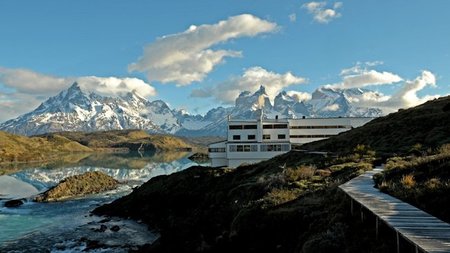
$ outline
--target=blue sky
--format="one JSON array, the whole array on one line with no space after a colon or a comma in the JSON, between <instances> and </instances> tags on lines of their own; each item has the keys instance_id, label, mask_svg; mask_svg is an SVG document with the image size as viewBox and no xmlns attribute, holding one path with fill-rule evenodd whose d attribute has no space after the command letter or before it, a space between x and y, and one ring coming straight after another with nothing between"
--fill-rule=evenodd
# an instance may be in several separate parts
<instances>
[{"instance_id":1,"label":"blue sky","mask_svg":"<svg viewBox=\"0 0 450 253\"><path fill-rule=\"evenodd\" d=\"M237 91L247 89L253 91L259 84L270 86L267 82L280 83L272 87L273 94L283 90L310 93L322 85L370 88L392 99L401 90L422 82L426 84L415 90L413 101L393 103L398 107L412 105L430 96L449 94L450 32L449 0L426 0L368 0L364 1L350 0L315 2L310 1L250 0L209 1L202 0L129 1L106 0L102 1L0 1L0 122L31 110L48 96L54 95L67 86L65 82L84 76L138 78L155 88L156 93L148 93L149 100L162 99L175 108L185 108L192 112L205 113L209 108L230 103ZM201 37L184 42L189 50L204 42L208 45L197 50L199 54L213 53L202 60L213 65L211 70L203 70L187 52L188 61L170 64L162 69L149 68L149 63L163 62L165 58L173 57L173 52L166 51L179 49L168 35L181 39L191 26L214 25L221 21L232 24L233 17L244 25L248 23L240 14L250 14L256 28L232 27L239 35L231 35L224 39L215 39L211 26L204 29L209 44ZM192 67L202 75L192 80L182 79L168 80L180 71L189 76ZM150 55L145 55L144 48L156 49L156 44L165 51L159 55L150 50ZM133 71L129 66L143 58L148 60ZM210 62L220 50L227 54L214 63ZM345 83L345 76L352 78L364 77L362 81ZM55 87L49 78L58 78L61 87ZM25 77L15 70L21 69L33 74ZM428 70L436 80L430 80L430 75L424 76L424 70ZM341 71L353 67L353 71L346 75ZM44 87L42 92L34 91L39 84ZM292 75L291 81L283 81L288 73ZM224 95L229 86L234 91ZM262 73L263 78L255 78Z\"/></svg>"}]
</instances>

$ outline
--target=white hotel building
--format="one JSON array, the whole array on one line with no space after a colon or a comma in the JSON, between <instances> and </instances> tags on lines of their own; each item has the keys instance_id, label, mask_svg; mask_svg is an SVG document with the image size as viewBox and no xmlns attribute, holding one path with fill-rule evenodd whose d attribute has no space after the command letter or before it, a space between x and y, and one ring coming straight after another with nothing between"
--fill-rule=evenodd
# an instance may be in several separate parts
<instances>
[{"instance_id":1,"label":"white hotel building","mask_svg":"<svg viewBox=\"0 0 450 253\"><path fill-rule=\"evenodd\" d=\"M245 163L249 164L259 162L287 152L303 144L324 139L363 125L374 118L364 117L340 117L338 118L312 118L290 119L269 119L247 120L234 120L228 119L228 129L227 140L215 143L209 144L209 156L213 167L236 167Z\"/></svg>"}]
</instances>

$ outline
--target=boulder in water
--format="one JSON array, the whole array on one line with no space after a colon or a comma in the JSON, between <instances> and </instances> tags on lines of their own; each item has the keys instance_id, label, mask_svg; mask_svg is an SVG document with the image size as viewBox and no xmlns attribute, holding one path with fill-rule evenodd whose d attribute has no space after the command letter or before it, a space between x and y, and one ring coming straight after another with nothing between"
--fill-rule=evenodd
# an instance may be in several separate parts
<instances>
[{"instance_id":1,"label":"boulder in water","mask_svg":"<svg viewBox=\"0 0 450 253\"><path fill-rule=\"evenodd\" d=\"M84 196L90 194L94 194L106 191L115 189L118 185L118 181L106 174L101 172L87 172L83 174L68 177L61 181L58 185L39 195L33 201L42 202L48 202L59 201L75 197L79 197Z\"/></svg>"},{"instance_id":2,"label":"boulder in water","mask_svg":"<svg viewBox=\"0 0 450 253\"><path fill-rule=\"evenodd\" d=\"M21 206L24 202L24 200L22 199L13 199L15 200L10 200L5 202L4 205L5 207L12 208Z\"/></svg>"}]
</instances>

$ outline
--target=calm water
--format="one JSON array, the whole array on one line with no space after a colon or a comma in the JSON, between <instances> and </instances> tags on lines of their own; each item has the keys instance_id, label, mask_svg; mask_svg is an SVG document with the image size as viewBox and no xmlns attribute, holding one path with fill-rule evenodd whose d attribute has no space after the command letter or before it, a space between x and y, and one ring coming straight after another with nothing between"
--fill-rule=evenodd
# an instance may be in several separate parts
<instances>
[{"instance_id":1,"label":"calm water","mask_svg":"<svg viewBox=\"0 0 450 253\"><path fill-rule=\"evenodd\" d=\"M27 167L8 175L0 177L0 197L26 197L27 193L42 192L55 185L66 177L83 173L89 171L101 171L124 183L117 189L113 191L63 202L51 203L35 203L30 201L17 208L9 208L3 207L4 200L0 200L0 252L18 250L15 252L75 252L83 249L83 245L73 240L84 236L90 239L100 235L104 237L105 233L91 232L99 226L100 217L90 216L89 212L97 206L111 201L130 192L135 187L156 176L177 172L197 164L187 159L187 153L161 153L157 154L97 155L66 158L62 161L49 165ZM130 221L110 221L111 224L115 222L123 228L118 234L110 232L108 241L111 245L123 243L124 240L133 244L146 243L149 237L157 237L141 225ZM115 248L110 252L120 252L120 249Z\"/></svg>"}]
</instances>

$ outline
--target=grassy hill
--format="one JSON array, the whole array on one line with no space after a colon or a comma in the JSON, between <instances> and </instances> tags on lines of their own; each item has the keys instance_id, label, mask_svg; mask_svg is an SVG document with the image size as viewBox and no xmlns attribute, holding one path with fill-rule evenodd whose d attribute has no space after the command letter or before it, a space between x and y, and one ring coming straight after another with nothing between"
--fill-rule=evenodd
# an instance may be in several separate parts
<instances>
[{"instance_id":1,"label":"grassy hill","mask_svg":"<svg viewBox=\"0 0 450 253\"><path fill-rule=\"evenodd\" d=\"M41 136L47 137L57 135L63 136L68 139L75 141L90 148L97 150L120 148L126 148L130 150L137 150L140 148L147 151L170 151L196 149L201 149L201 146L191 143L186 140L179 137L170 135L150 134L141 130L114 130L108 131L91 132L87 133L83 132L68 132L52 133Z\"/></svg>"},{"instance_id":2,"label":"grassy hill","mask_svg":"<svg viewBox=\"0 0 450 253\"><path fill-rule=\"evenodd\" d=\"M375 119L363 126L341 134L335 137L325 140L304 145L304 149L337 152L350 152L359 144L363 144L380 153L386 153L390 154L395 153L408 153L418 144L423 148L436 148L446 143L450 143L450 96L429 101L416 107L396 112L380 118Z\"/></svg>"},{"instance_id":3,"label":"grassy hill","mask_svg":"<svg viewBox=\"0 0 450 253\"><path fill-rule=\"evenodd\" d=\"M60 153L79 152L91 152L93 150L79 143L60 135L55 135L44 137L28 137L11 134L0 131L0 163L17 162L23 162L42 161L52 159Z\"/></svg>"}]
</instances>

